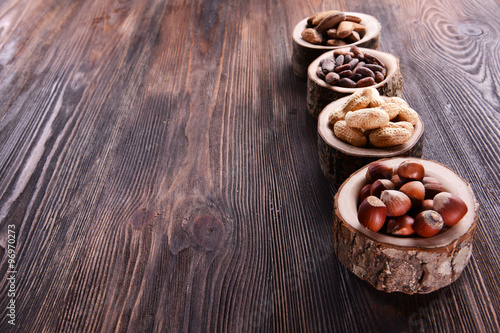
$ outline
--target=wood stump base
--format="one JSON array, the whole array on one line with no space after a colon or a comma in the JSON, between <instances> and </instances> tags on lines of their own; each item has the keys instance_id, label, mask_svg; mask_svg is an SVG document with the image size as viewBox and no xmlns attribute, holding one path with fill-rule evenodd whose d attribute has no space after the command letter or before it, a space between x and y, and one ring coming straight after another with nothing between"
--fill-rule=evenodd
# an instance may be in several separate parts
<instances>
[{"instance_id":1,"label":"wood stump base","mask_svg":"<svg viewBox=\"0 0 500 333\"><path fill-rule=\"evenodd\" d=\"M335 197L335 203L333 235L334 251L341 262L353 273L379 290L387 292L401 292L409 294L420 293L429 293L449 285L459 277L468 263L472 251L473 239L477 226L479 206L469 184L446 166L433 161L418 159L425 167L426 175L434 177L441 181L446 191L459 195L468 206L468 212L458 224L430 238L412 237L404 238L370 231L360 224L357 218L357 197L360 190L366 182L365 177L367 166L354 173L340 188ZM385 160L395 167L408 158L393 158Z\"/></svg>"}]
</instances>

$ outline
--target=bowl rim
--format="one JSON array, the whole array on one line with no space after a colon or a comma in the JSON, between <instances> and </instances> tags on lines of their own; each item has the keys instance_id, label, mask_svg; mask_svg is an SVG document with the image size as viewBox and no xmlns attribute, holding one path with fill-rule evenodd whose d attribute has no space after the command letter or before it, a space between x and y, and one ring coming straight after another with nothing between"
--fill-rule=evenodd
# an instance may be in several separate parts
<instances>
[{"instance_id":1,"label":"bowl rim","mask_svg":"<svg viewBox=\"0 0 500 333\"><path fill-rule=\"evenodd\" d=\"M302 31L306 28L309 16L300 21L295 27L293 31L292 37L295 42L303 47L312 49L323 50L333 50L352 46L361 44L366 42L379 35L381 31L381 25L377 18L371 15L357 12L351 12L343 11L347 15L351 15L360 17L362 19L361 24L367 26L367 23L370 23L370 28L373 24L376 29L369 29L367 27L365 35L359 41L345 45L341 46L330 46L313 44L302 39L301 35Z\"/></svg>"},{"instance_id":2,"label":"bowl rim","mask_svg":"<svg viewBox=\"0 0 500 333\"><path fill-rule=\"evenodd\" d=\"M365 176L369 163L355 172L339 187L334 199L335 215L347 224L358 233L380 244L384 244L390 247L396 247L410 249L428 249L445 248L465 236L475 228L477 224L477 216L479 205L475 197L470 184L457 174L454 170L443 164L433 160L411 157L395 157L378 160L379 161L387 161L394 167L407 160L416 160L422 163L426 171L426 176L431 176L441 181L446 191L459 196L466 204L468 208L467 214L454 226L443 232L428 238L414 237L399 237L371 231L362 225L357 218L358 196L360 190L366 183ZM446 170L448 173L446 178L440 174ZM348 205L339 206L339 202L344 202ZM426 168L432 165L432 170ZM347 185L351 185L350 189ZM345 190L347 187L349 191Z\"/></svg>"}]
</instances>

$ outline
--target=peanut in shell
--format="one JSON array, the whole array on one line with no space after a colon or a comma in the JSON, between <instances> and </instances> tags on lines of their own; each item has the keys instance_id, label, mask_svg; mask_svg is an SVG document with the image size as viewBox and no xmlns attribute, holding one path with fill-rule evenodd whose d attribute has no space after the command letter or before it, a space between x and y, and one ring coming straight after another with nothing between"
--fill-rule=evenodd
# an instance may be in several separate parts
<instances>
[{"instance_id":1,"label":"peanut in shell","mask_svg":"<svg viewBox=\"0 0 500 333\"><path fill-rule=\"evenodd\" d=\"M367 144L367 140L365 135L358 129L349 127L344 120L340 120L335 123L334 128L334 132L335 136L341 140L350 144L357 147L363 147Z\"/></svg>"},{"instance_id":2,"label":"peanut in shell","mask_svg":"<svg viewBox=\"0 0 500 333\"><path fill-rule=\"evenodd\" d=\"M369 135L369 140L372 145L378 148L383 148L390 147L402 144L408 141L411 137L412 133L404 128L397 128L390 126L385 126L372 131Z\"/></svg>"},{"instance_id":3,"label":"peanut in shell","mask_svg":"<svg viewBox=\"0 0 500 333\"><path fill-rule=\"evenodd\" d=\"M385 126L389 123L389 118L388 114L384 111L378 108L366 108L354 111L349 111L345 116L345 121L348 126L360 129L370 130Z\"/></svg>"}]
</instances>

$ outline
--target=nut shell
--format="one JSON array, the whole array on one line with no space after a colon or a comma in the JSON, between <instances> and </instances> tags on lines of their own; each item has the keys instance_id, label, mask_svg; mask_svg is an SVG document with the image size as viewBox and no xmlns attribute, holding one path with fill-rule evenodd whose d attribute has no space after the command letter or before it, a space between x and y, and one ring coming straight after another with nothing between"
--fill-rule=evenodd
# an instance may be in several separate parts
<instances>
[{"instance_id":1,"label":"nut shell","mask_svg":"<svg viewBox=\"0 0 500 333\"><path fill-rule=\"evenodd\" d=\"M433 199L435 195L439 193L444 191L444 189L440 181L433 177L427 176L425 176L422 180L423 185L424 183L425 191L425 199Z\"/></svg>"},{"instance_id":2,"label":"nut shell","mask_svg":"<svg viewBox=\"0 0 500 333\"><path fill-rule=\"evenodd\" d=\"M449 226L453 226L459 222L466 214L468 210L467 206L461 198L454 194L447 192L441 192L436 195L433 200L433 206L434 210L438 212L442 217L445 225Z\"/></svg>"},{"instance_id":3,"label":"nut shell","mask_svg":"<svg viewBox=\"0 0 500 333\"><path fill-rule=\"evenodd\" d=\"M308 42L314 44L321 44L321 43L323 40L321 33L320 34L317 30L310 28L306 29L301 33L302 38Z\"/></svg>"},{"instance_id":4,"label":"nut shell","mask_svg":"<svg viewBox=\"0 0 500 333\"><path fill-rule=\"evenodd\" d=\"M443 219L439 213L433 210L427 210L423 211L416 216L413 226L414 229L417 234L423 237L431 237L437 234L441 230L444 225Z\"/></svg>"},{"instance_id":5,"label":"nut shell","mask_svg":"<svg viewBox=\"0 0 500 333\"><path fill-rule=\"evenodd\" d=\"M373 232L377 232L384 226L387 215L387 208L385 204L378 198L374 196L369 196L363 201L358 209L358 219L360 223Z\"/></svg>"},{"instance_id":6,"label":"nut shell","mask_svg":"<svg viewBox=\"0 0 500 333\"><path fill-rule=\"evenodd\" d=\"M407 215L403 215L398 217L392 217L387 220L387 233L392 235L403 236L409 236L414 234L415 232L413 228L414 220L411 216Z\"/></svg>"},{"instance_id":7,"label":"nut shell","mask_svg":"<svg viewBox=\"0 0 500 333\"><path fill-rule=\"evenodd\" d=\"M382 161L378 161L370 164L369 165L366 172L366 178L368 182L373 182L377 180L378 179L391 179L393 175L393 168L389 163Z\"/></svg>"},{"instance_id":8,"label":"nut shell","mask_svg":"<svg viewBox=\"0 0 500 333\"><path fill-rule=\"evenodd\" d=\"M395 189L399 189L403 184L403 183L397 174L398 173L394 173L392 177L391 176L391 180L395 187Z\"/></svg>"},{"instance_id":9,"label":"nut shell","mask_svg":"<svg viewBox=\"0 0 500 333\"><path fill-rule=\"evenodd\" d=\"M387 216L400 216L406 214L410 210L411 206L411 200L407 195L402 192L395 190L386 190L381 193L380 199L387 207Z\"/></svg>"},{"instance_id":10,"label":"nut shell","mask_svg":"<svg viewBox=\"0 0 500 333\"><path fill-rule=\"evenodd\" d=\"M433 200L431 199L425 199L420 207L421 210L433 210Z\"/></svg>"},{"instance_id":11,"label":"nut shell","mask_svg":"<svg viewBox=\"0 0 500 333\"><path fill-rule=\"evenodd\" d=\"M366 108L358 110L347 112L345 116L345 120L348 126L356 128L369 130L374 129L385 126L389 123L389 118L388 114L384 111L378 108Z\"/></svg>"},{"instance_id":12,"label":"nut shell","mask_svg":"<svg viewBox=\"0 0 500 333\"><path fill-rule=\"evenodd\" d=\"M316 30L321 33L326 31L331 28L333 28L346 19L345 13L341 12L333 12L327 16L322 20L320 21L316 27Z\"/></svg>"},{"instance_id":13,"label":"nut shell","mask_svg":"<svg viewBox=\"0 0 500 333\"><path fill-rule=\"evenodd\" d=\"M424 199L425 195L425 188L421 181L411 181L407 183L406 183L401 186L399 190L404 193L410 198L412 205L413 208L417 207L421 205Z\"/></svg>"},{"instance_id":14,"label":"nut shell","mask_svg":"<svg viewBox=\"0 0 500 333\"><path fill-rule=\"evenodd\" d=\"M404 128L395 127L389 126L385 126L377 128L369 133L369 140L371 144L375 147L380 148L384 148L391 147L403 144L407 142L412 136L412 132Z\"/></svg>"},{"instance_id":15,"label":"nut shell","mask_svg":"<svg viewBox=\"0 0 500 333\"><path fill-rule=\"evenodd\" d=\"M409 160L401 163L398 168L397 173L401 180L404 182L415 180L421 181L423 179L425 170L423 165L419 162L414 160L411 161Z\"/></svg>"},{"instance_id":16,"label":"nut shell","mask_svg":"<svg viewBox=\"0 0 500 333\"><path fill-rule=\"evenodd\" d=\"M370 190L370 194L379 198L382 192L382 191L389 190L393 190L396 188L395 187L391 180L385 179L377 179L371 186Z\"/></svg>"},{"instance_id":17,"label":"nut shell","mask_svg":"<svg viewBox=\"0 0 500 333\"><path fill-rule=\"evenodd\" d=\"M359 196L359 203L360 203L369 196L372 194L370 192L372 184L366 184L361 190Z\"/></svg>"}]
</instances>

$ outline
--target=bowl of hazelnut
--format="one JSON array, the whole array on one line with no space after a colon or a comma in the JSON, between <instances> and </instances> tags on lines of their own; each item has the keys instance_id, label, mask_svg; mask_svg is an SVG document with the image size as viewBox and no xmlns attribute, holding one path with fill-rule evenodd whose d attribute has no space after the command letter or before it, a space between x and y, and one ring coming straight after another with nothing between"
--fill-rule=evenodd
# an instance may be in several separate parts
<instances>
[{"instance_id":1,"label":"bowl of hazelnut","mask_svg":"<svg viewBox=\"0 0 500 333\"><path fill-rule=\"evenodd\" d=\"M389 53L353 46L324 53L312 62L308 68L307 91L307 108L309 113L316 118L326 105L336 100L354 93L367 87L378 89L380 95L391 97L401 97L403 83L399 65L399 59L393 55Z\"/></svg>"},{"instance_id":2,"label":"bowl of hazelnut","mask_svg":"<svg viewBox=\"0 0 500 333\"><path fill-rule=\"evenodd\" d=\"M329 104L323 109L318 118L317 128L318 134L318 149L320 165L325 176L338 187L354 172L368 163L384 158L399 157L422 157L424 140L424 125L418 113L402 98L381 96L376 88L368 88L360 89L353 94L334 101Z\"/></svg>"},{"instance_id":3,"label":"bowl of hazelnut","mask_svg":"<svg viewBox=\"0 0 500 333\"><path fill-rule=\"evenodd\" d=\"M422 293L429 293L449 285L459 277L468 263L471 255L473 240L477 226L479 206L470 185L455 172L448 167L435 161L416 158L402 158L398 157L375 161L353 173L342 185L335 196L334 221L334 249L338 258L350 271L376 288L385 292Z\"/></svg>"},{"instance_id":4,"label":"bowl of hazelnut","mask_svg":"<svg viewBox=\"0 0 500 333\"><path fill-rule=\"evenodd\" d=\"M374 49L378 48L381 29L381 25L375 17L366 14L354 12L344 12L336 10L330 10L316 13L302 20L295 26L292 37L293 44L292 61L294 73L303 79L307 78L307 69L310 63L324 52L348 46L356 45L362 47Z\"/></svg>"}]
</instances>

